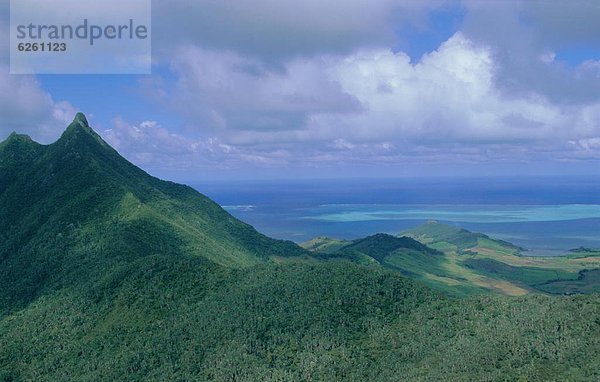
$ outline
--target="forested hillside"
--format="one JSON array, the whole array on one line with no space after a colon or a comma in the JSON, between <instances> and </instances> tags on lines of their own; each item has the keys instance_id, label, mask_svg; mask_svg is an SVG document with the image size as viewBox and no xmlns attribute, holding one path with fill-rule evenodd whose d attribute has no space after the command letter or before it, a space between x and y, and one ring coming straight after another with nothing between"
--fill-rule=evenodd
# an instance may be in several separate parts
<instances>
[{"instance_id":1,"label":"forested hillside","mask_svg":"<svg viewBox=\"0 0 600 382\"><path fill-rule=\"evenodd\" d=\"M78 285L82 280L101 279L142 258L150 255L199 256L229 267L247 266L266 261L272 257L301 255L305 252L293 243L273 240L257 232L250 226L234 218L214 202L189 187L156 179L129 163L99 137L88 125L84 116L80 113L56 143L43 147L26 137L13 134L0 147L0 271L0 313L23 306L47 290Z\"/></svg>"},{"instance_id":2,"label":"forested hillside","mask_svg":"<svg viewBox=\"0 0 600 382\"><path fill-rule=\"evenodd\" d=\"M215 203L190 188L151 177L122 158L88 126L84 116L80 114L56 143L44 147L23 136L12 135L0 148L0 381L86 381L109 380L140 381L297 381L498 380L559 381L568 380L597 381L600 377L600 300L598 294L564 297L530 295L522 297L480 296L459 299L447 296L380 264L394 259L435 273L445 254L409 238L378 235L354 242L337 243L323 254L311 254L293 243L270 239L229 215ZM369 258L378 263L359 262Z\"/></svg>"}]
</instances>

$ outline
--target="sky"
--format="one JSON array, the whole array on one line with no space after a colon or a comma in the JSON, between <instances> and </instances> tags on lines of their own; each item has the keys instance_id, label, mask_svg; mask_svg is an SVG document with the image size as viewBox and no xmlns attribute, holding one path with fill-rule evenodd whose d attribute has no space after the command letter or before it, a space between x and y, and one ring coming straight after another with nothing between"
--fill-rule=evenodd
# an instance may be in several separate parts
<instances>
[{"instance_id":1,"label":"sky","mask_svg":"<svg viewBox=\"0 0 600 382\"><path fill-rule=\"evenodd\" d=\"M273 0L156 0L152 2L152 75L9 75L8 0L0 0L0 140L14 131L25 133L41 143L55 142L77 111L84 112L95 130L129 160L154 175L186 183L210 180L376 177L532 175L600 175L600 1L523 1Z\"/></svg>"}]
</instances>

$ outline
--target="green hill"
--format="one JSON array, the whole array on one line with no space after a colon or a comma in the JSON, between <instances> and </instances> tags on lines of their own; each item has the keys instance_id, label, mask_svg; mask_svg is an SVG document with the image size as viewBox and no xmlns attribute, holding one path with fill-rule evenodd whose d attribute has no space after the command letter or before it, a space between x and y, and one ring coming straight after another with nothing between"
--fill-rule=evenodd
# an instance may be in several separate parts
<instances>
[{"instance_id":1,"label":"green hill","mask_svg":"<svg viewBox=\"0 0 600 382\"><path fill-rule=\"evenodd\" d=\"M400 235L413 238L433 247L438 247L446 249L452 248L458 252L475 249L481 246L492 246L497 249L500 249L508 253L515 254L519 254L523 249L508 242L491 238L485 234L472 232L455 226L440 223L436 221L430 221L422 225L401 233Z\"/></svg>"},{"instance_id":2,"label":"green hill","mask_svg":"<svg viewBox=\"0 0 600 382\"><path fill-rule=\"evenodd\" d=\"M443 267L444 257L442 252L430 248L414 239L406 237L397 237L386 234L378 234L352 241L342 241L326 238L317 238L301 245L311 250L315 258L326 261L348 261L363 265L381 267L391 269L405 275L428 283L432 282L431 278L437 275L443 277L445 271Z\"/></svg>"},{"instance_id":3,"label":"green hill","mask_svg":"<svg viewBox=\"0 0 600 382\"><path fill-rule=\"evenodd\" d=\"M441 252L433 250L417 241L407 237L397 237L385 234L378 234L357 240L346 246L341 249L342 252L358 252L366 254L380 262L384 261L387 256L395 251L414 252L420 253L431 256L437 256L441 255Z\"/></svg>"},{"instance_id":4,"label":"green hill","mask_svg":"<svg viewBox=\"0 0 600 382\"><path fill-rule=\"evenodd\" d=\"M313 257L323 261L347 261L371 267L383 268L391 270L416 280L447 294L457 296L487 293L494 289L490 286L464 277L469 270L462 266L458 266L443 252L432 248L410 237L398 237L386 234L378 234L352 241L342 241L321 237L300 245L313 251Z\"/></svg>"},{"instance_id":5,"label":"green hill","mask_svg":"<svg viewBox=\"0 0 600 382\"><path fill-rule=\"evenodd\" d=\"M600 295L557 297L534 295L517 298L486 296L452 299L400 274L387 264L392 258L440 260L447 256L410 239L379 235L352 242L338 260L312 255L294 244L270 239L229 215L217 205L191 188L155 179L126 161L89 128L84 116L80 114L56 143L44 147L15 134L0 146L0 381L284 381L509 380L599 380ZM378 266L360 266L342 257L360 254L374 260Z\"/></svg>"},{"instance_id":6,"label":"green hill","mask_svg":"<svg viewBox=\"0 0 600 382\"><path fill-rule=\"evenodd\" d=\"M347 240L340 240L321 236L300 244L300 246L311 252L326 254L332 253L345 246L351 244L351 241Z\"/></svg>"}]
</instances>

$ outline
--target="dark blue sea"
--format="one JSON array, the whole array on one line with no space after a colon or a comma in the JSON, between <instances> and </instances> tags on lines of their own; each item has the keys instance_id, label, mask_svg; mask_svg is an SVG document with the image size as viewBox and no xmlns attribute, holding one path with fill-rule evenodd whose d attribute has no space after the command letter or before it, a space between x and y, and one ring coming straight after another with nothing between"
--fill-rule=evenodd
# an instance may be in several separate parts
<instances>
[{"instance_id":1,"label":"dark blue sea","mask_svg":"<svg viewBox=\"0 0 600 382\"><path fill-rule=\"evenodd\" d=\"M600 248L600 179L596 177L493 178L479 178L312 180L237 182L208 182L192 186L219 203L232 214L272 237L302 242L318 236L352 239L380 232L395 234L430 220L445 222L512 242L527 249L529 255L561 255L570 249L582 246Z\"/></svg>"}]
</instances>

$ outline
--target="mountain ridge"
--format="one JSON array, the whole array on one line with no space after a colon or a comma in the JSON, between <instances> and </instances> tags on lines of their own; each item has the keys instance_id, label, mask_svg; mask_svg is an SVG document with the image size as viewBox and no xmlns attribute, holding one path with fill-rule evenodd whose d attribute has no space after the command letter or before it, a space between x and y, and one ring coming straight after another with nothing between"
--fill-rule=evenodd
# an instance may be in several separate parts
<instances>
[{"instance_id":1,"label":"mountain ridge","mask_svg":"<svg viewBox=\"0 0 600 382\"><path fill-rule=\"evenodd\" d=\"M135 257L154 254L189 256L200 256L223 266L242 267L270 260L273 256L304 256L306 252L291 242L274 240L259 233L252 227L236 219L211 200L190 187L157 179L130 163L104 141L90 128L83 114L78 114L58 140L52 144L38 147L25 162L7 161L7 150L0 151L0 203L3 207L0 212L0 276L11 282L0 293L0 300L25 303L39 294L46 284L56 285L63 282L55 271L72 268L77 262L72 258L82 256L85 261L92 261L90 253L104 254L101 262L122 261L133 261ZM103 270L98 266L98 274L88 276L94 278L101 277Z\"/></svg>"}]
</instances>

